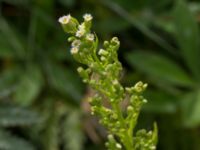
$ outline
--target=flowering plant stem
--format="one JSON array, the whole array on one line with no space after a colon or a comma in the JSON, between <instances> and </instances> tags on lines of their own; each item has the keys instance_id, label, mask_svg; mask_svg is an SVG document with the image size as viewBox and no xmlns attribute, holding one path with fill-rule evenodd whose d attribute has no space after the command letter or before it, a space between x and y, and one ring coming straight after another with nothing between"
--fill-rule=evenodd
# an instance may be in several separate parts
<instances>
[{"instance_id":1,"label":"flowering plant stem","mask_svg":"<svg viewBox=\"0 0 200 150\"><path fill-rule=\"evenodd\" d=\"M122 66L118 59L117 51L119 48L120 43L117 37L112 38L110 41L104 41L103 48L98 50L98 37L90 30L92 23L93 17L89 14L83 15L84 21L80 24L77 20L69 15L59 18L59 22L60 22L65 32L72 35L68 39L69 42L72 42L71 53L76 61L86 66L84 67L86 68L80 67L77 69L84 82L90 85L96 92L95 96L88 98L91 105L91 114L99 117L99 122L107 128L108 132L108 141L106 142L106 146L108 150L118 150L122 149L129 150L152 150L156 149L157 137L157 128L155 123L154 130L148 132L143 129L139 130L135 133L134 131L142 105L148 101L142 96L143 91L146 89L147 85L140 81L132 87L124 87L120 84L119 79L120 73L122 69ZM121 109L122 102L129 100L125 110ZM104 101L107 101L108 104L105 104Z\"/></svg>"}]
</instances>

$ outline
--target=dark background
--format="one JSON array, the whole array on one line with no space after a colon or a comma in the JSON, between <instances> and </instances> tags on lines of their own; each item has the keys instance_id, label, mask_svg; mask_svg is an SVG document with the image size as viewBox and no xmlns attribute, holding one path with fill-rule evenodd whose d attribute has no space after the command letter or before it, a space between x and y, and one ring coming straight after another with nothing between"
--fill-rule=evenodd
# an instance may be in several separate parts
<instances>
[{"instance_id":1,"label":"dark background","mask_svg":"<svg viewBox=\"0 0 200 150\"><path fill-rule=\"evenodd\" d=\"M90 89L83 84L76 71L78 64L71 58L67 37L57 21L60 16L69 14L81 20L84 13L90 13L94 16L93 30L99 37L99 41L107 40L114 36L118 36L121 42L121 46L119 52L119 58L124 67L121 81L123 85L130 86L140 80L148 83L149 87L145 93L148 103L144 106L141 114L139 120L138 128L142 128L151 129L154 121L158 122L159 136L158 150L200 150L200 132L199 128L200 122L200 40L199 36L200 4L198 0L188 1L178 0L86 0L0 0L0 36L0 150L7 150L103 150L106 135L105 130L98 124L96 119L90 116L89 109L86 99L90 93Z\"/></svg>"}]
</instances>

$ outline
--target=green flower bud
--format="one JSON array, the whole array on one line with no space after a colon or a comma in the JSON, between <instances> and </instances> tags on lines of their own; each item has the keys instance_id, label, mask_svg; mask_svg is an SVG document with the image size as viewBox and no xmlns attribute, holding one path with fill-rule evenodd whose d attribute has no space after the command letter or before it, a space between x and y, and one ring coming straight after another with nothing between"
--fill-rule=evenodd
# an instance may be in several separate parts
<instances>
[{"instance_id":1,"label":"green flower bud","mask_svg":"<svg viewBox=\"0 0 200 150\"><path fill-rule=\"evenodd\" d=\"M116 144L116 148L118 149L122 149L122 148L121 144L117 143Z\"/></svg>"},{"instance_id":2,"label":"green flower bud","mask_svg":"<svg viewBox=\"0 0 200 150\"><path fill-rule=\"evenodd\" d=\"M154 145L152 146L150 146L150 150L155 150L156 148Z\"/></svg>"},{"instance_id":3,"label":"green flower bud","mask_svg":"<svg viewBox=\"0 0 200 150\"><path fill-rule=\"evenodd\" d=\"M98 53L100 55L107 56L108 54L108 52L106 50L102 49L100 49Z\"/></svg>"},{"instance_id":4,"label":"green flower bud","mask_svg":"<svg viewBox=\"0 0 200 150\"><path fill-rule=\"evenodd\" d=\"M68 38L68 42L71 42L75 40L76 38L73 36L72 36Z\"/></svg>"},{"instance_id":5,"label":"green flower bud","mask_svg":"<svg viewBox=\"0 0 200 150\"><path fill-rule=\"evenodd\" d=\"M140 81L136 83L134 87L135 92L140 93L144 91L147 87L147 84L144 84L144 83Z\"/></svg>"},{"instance_id":6,"label":"green flower bud","mask_svg":"<svg viewBox=\"0 0 200 150\"><path fill-rule=\"evenodd\" d=\"M102 62L105 62L106 60L107 59L103 56L101 56L100 59Z\"/></svg>"},{"instance_id":7,"label":"green flower bud","mask_svg":"<svg viewBox=\"0 0 200 150\"><path fill-rule=\"evenodd\" d=\"M120 43L117 37L113 37L111 40L111 44L114 45L120 45Z\"/></svg>"},{"instance_id":8,"label":"green flower bud","mask_svg":"<svg viewBox=\"0 0 200 150\"><path fill-rule=\"evenodd\" d=\"M80 75L84 80L88 80L89 77L88 72L88 71L83 69L82 67L78 67L77 70Z\"/></svg>"},{"instance_id":9,"label":"green flower bud","mask_svg":"<svg viewBox=\"0 0 200 150\"><path fill-rule=\"evenodd\" d=\"M143 99L143 103L146 103L149 102L145 99Z\"/></svg>"},{"instance_id":10,"label":"green flower bud","mask_svg":"<svg viewBox=\"0 0 200 150\"><path fill-rule=\"evenodd\" d=\"M128 106L127 108L127 112L130 113L132 113L134 109L133 108L132 106Z\"/></svg>"},{"instance_id":11,"label":"green flower bud","mask_svg":"<svg viewBox=\"0 0 200 150\"><path fill-rule=\"evenodd\" d=\"M108 41L104 41L104 44L103 44L106 49L109 45L109 42Z\"/></svg>"},{"instance_id":12,"label":"green flower bud","mask_svg":"<svg viewBox=\"0 0 200 150\"><path fill-rule=\"evenodd\" d=\"M109 134L108 137L107 137L110 142L115 142L114 136L111 134Z\"/></svg>"}]
</instances>

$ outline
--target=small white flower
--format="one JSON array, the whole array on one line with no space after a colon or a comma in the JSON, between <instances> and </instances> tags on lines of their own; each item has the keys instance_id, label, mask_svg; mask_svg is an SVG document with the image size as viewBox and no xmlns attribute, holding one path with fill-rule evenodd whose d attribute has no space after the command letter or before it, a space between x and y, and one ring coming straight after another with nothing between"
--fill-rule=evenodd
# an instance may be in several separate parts
<instances>
[{"instance_id":1,"label":"small white flower","mask_svg":"<svg viewBox=\"0 0 200 150\"><path fill-rule=\"evenodd\" d=\"M71 54L75 54L78 53L79 49L76 47L72 47L71 50Z\"/></svg>"},{"instance_id":2,"label":"small white flower","mask_svg":"<svg viewBox=\"0 0 200 150\"><path fill-rule=\"evenodd\" d=\"M91 14L85 14L83 17L85 21L91 21L93 18Z\"/></svg>"},{"instance_id":3,"label":"small white flower","mask_svg":"<svg viewBox=\"0 0 200 150\"><path fill-rule=\"evenodd\" d=\"M94 41L94 34L90 33L86 35L86 39L90 41Z\"/></svg>"},{"instance_id":4,"label":"small white flower","mask_svg":"<svg viewBox=\"0 0 200 150\"><path fill-rule=\"evenodd\" d=\"M81 37L85 34L86 30L85 29L85 24L82 23L82 24L78 26L78 31L76 32L76 36L80 38Z\"/></svg>"},{"instance_id":5,"label":"small white flower","mask_svg":"<svg viewBox=\"0 0 200 150\"><path fill-rule=\"evenodd\" d=\"M85 30L85 24L83 23L79 25L78 28L80 30Z\"/></svg>"},{"instance_id":6,"label":"small white flower","mask_svg":"<svg viewBox=\"0 0 200 150\"><path fill-rule=\"evenodd\" d=\"M69 15L66 16L66 15L59 18L58 21L59 23L64 24L68 24L71 18L71 17L70 13Z\"/></svg>"},{"instance_id":7,"label":"small white flower","mask_svg":"<svg viewBox=\"0 0 200 150\"><path fill-rule=\"evenodd\" d=\"M77 48L81 45L81 41L79 40L74 40L72 43L72 47L77 47Z\"/></svg>"},{"instance_id":8,"label":"small white flower","mask_svg":"<svg viewBox=\"0 0 200 150\"><path fill-rule=\"evenodd\" d=\"M85 33L81 30L78 30L76 33L76 37L80 37L79 38L83 36L84 34Z\"/></svg>"}]
</instances>

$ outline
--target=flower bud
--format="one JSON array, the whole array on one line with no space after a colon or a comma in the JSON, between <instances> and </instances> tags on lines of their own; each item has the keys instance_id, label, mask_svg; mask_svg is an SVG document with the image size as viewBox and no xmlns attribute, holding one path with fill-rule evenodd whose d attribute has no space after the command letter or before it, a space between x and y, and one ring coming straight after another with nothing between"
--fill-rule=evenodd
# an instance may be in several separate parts
<instances>
[{"instance_id":1,"label":"flower bud","mask_svg":"<svg viewBox=\"0 0 200 150\"><path fill-rule=\"evenodd\" d=\"M121 144L117 143L116 144L116 148L118 149L122 149L122 148Z\"/></svg>"},{"instance_id":2,"label":"flower bud","mask_svg":"<svg viewBox=\"0 0 200 150\"><path fill-rule=\"evenodd\" d=\"M134 109L133 108L132 106L128 106L127 108L127 112L130 113L132 113Z\"/></svg>"},{"instance_id":3,"label":"flower bud","mask_svg":"<svg viewBox=\"0 0 200 150\"><path fill-rule=\"evenodd\" d=\"M106 62L106 59L103 55L102 57L101 55L100 60L104 62L105 60Z\"/></svg>"},{"instance_id":4,"label":"flower bud","mask_svg":"<svg viewBox=\"0 0 200 150\"><path fill-rule=\"evenodd\" d=\"M108 138L109 141L114 142L115 142L114 137L112 134L109 134L107 138Z\"/></svg>"},{"instance_id":5,"label":"flower bud","mask_svg":"<svg viewBox=\"0 0 200 150\"><path fill-rule=\"evenodd\" d=\"M143 103L146 103L149 102L145 99L143 99Z\"/></svg>"},{"instance_id":6,"label":"flower bud","mask_svg":"<svg viewBox=\"0 0 200 150\"><path fill-rule=\"evenodd\" d=\"M104 55L104 56L108 55L108 52L106 50L102 49L100 49L98 53L100 55Z\"/></svg>"},{"instance_id":7,"label":"flower bud","mask_svg":"<svg viewBox=\"0 0 200 150\"><path fill-rule=\"evenodd\" d=\"M134 87L135 92L140 93L144 91L146 89L147 85L148 84L144 84L144 83L140 81L136 83Z\"/></svg>"},{"instance_id":8,"label":"flower bud","mask_svg":"<svg viewBox=\"0 0 200 150\"><path fill-rule=\"evenodd\" d=\"M106 49L109 45L109 42L108 41L104 41L104 44L103 44Z\"/></svg>"},{"instance_id":9,"label":"flower bud","mask_svg":"<svg viewBox=\"0 0 200 150\"><path fill-rule=\"evenodd\" d=\"M113 37L111 40L111 44L115 45L119 45L120 43L117 37Z\"/></svg>"},{"instance_id":10,"label":"flower bud","mask_svg":"<svg viewBox=\"0 0 200 150\"><path fill-rule=\"evenodd\" d=\"M79 68L77 70L80 75L83 79L87 81L89 77L88 72L81 67L77 67Z\"/></svg>"}]
</instances>

